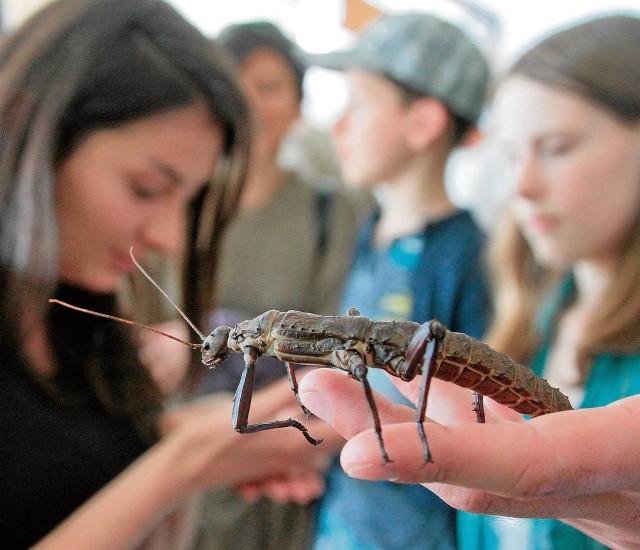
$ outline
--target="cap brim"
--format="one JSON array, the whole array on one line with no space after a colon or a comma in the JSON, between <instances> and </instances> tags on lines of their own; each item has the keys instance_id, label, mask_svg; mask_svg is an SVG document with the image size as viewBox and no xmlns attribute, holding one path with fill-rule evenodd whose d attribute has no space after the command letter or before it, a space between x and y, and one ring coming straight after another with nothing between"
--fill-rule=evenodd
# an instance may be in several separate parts
<instances>
[{"instance_id":1,"label":"cap brim","mask_svg":"<svg viewBox=\"0 0 640 550\"><path fill-rule=\"evenodd\" d=\"M306 54L304 58L305 62L310 66L318 66L327 69L341 71L353 68L358 68L370 71L379 72L384 71L385 67L381 61L373 57L364 55L360 52L353 50L348 51L340 51L318 54Z\"/></svg>"}]
</instances>

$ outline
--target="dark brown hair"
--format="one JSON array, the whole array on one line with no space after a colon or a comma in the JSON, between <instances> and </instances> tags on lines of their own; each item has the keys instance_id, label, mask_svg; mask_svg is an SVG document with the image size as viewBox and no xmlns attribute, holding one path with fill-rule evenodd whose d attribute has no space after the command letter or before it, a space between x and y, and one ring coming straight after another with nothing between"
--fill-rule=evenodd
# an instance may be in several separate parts
<instances>
[{"instance_id":1,"label":"dark brown hair","mask_svg":"<svg viewBox=\"0 0 640 550\"><path fill-rule=\"evenodd\" d=\"M249 55L259 50L266 50L276 53L285 60L293 73L299 98L303 98L303 86L304 78L307 67L301 49L291 40L274 24L268 21L259 20L255 21L232 24L224 28L219 34L218 39L236 65L241 65Z\"/></svg>"},{"instance_id":2,"label":"dark brown hair","mask_svg":"<svg viewBox=\"0 0 640 550\"><path fill-rule=\"evenodd\" d=\"M156 113L203 101L224 132L224 150L215 185L206 186L191 204L188 242L184 264L183 302L189 316L197 321L211 306L220 234L236 207L244 178L249 146L247 107L223 53L163 0L58 0L48 5L3 42L0 52L0 263L3 272L0 281L0 330L5 338L14 338L17 349L20 332L16 312L37 310L37 318L45 319L47 302L58 283L58 253L54 205L56 164L65 159L88 133L107 127L115 127ZM125 388L140 382L144 369L126 368L109 382ZM116 412L136 409L127 399L136 392L111 390L109 407ZM151 390L138 392L138 401L154 400ZM52 342L53 347L65 345L60 342Z\"/></svg>"}]
</instances>

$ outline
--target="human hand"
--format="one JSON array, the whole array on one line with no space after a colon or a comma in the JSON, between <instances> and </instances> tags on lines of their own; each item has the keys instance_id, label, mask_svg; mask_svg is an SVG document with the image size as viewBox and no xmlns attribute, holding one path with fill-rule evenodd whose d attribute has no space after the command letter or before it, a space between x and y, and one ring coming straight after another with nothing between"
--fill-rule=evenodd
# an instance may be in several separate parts
<instances>
[{"instance_id":1,"label":"human hand","mask_svg":"<svg viewBox=\"0 0 640 550\"><path fill-rule=\"evenodd\" d=\"M315 438L322 439L322 443L317 446L310 445L304 440L298 438L288 444L295 444L294 452L295 456L294 462L287 464L286 475L278 477L268 477L239 485L235 488L238 493L248 500L254 500L260 497L266 497L277 502L286 502L291 501L301 504L306 504L317 498L323 493L325 488L324 475L330 464L332 459L344 443L344 438L326 423L314 417L308 419L301 416L301 410L297 405L280 410L275 416L279 418L293 417L304 423Z\"/></svg>"},{"instance_id":2,"label":"human hand","mask_svg":"<svg viewBox=\"0 0 640 550\"><path fill-rule=\"evenodd\" d=\"M164 395L168 395L175 391L183 380L191 360L191 350L186 346L169 338L164 337L151 331L143 330L138 335L138 350L140 361L149 371L154 381ZM189 341L189 331L185 323L178 319L174 319L154 326L153 328L173 335L186 341Z\"/></svg>"},{"instance_id":3,"label":"human hand","mask_svg":"<svg viewBox=\"0 0 640 550\"><path fill-rule=\"evenodd\" d=\"M415 412L375 395L383 426L384 444L393 462L382 466L377 441L371 428L368 409L358 383L332 371L318 370L306 376L300 383L300 397L310 410L328 422L348 440L341 454L341 465L350 476L365 479L383 479L406 483L422 483L455 508L477 513L524 517L560 518L598 540L615 548L640 548L640 441L628 435L633 433L640 413L640 396L631 397L602 408L569 411L542 416L527 422L504 418L512 415L503 408L487 399L488 423L479 425L465 420L445 425L428 420L425 429L434 462L425 464L415 422ZM414 384L406 387L408 396L416 396Z\"/></svg>"},{"instance_id":4,"label":"human hand","mask_svg":"<svg viewBox=\"0 0 640 550\"><path fill-rule=\"evenodd\" d=\"M294 502L301 505L307 504L319 497L324 493L325 488L324 477L320 471L311 471L305 474L276 478L267 478L250 483L237 486L235 490L247 500L252 501L264 496L278 503Z\"/></svg>"},{"instance_id":5,"label":"human hand","mask_svg":"<svg viewBox=\"0 0 640 550\"><path fill-rule=\"evenodd\" d=\"M50 549L77 547L126 548L135 546L149 533L149 529L188 498L209 488L241 485L303 476L305 461L298 461L301 455L300 450L315 449L295 429L279 429L248 435L235 433L231 424L232 394L219 394L174 409L166 413L160 420L161 440L137 459L47 536L37 548ZM252 414L252 421L274 420L281 410L290 407L293 397L287 380L281 380L256 393L253 404L257 415ZM314 421L329 433L330 427L318 420ZM291 489L288 496L296 498ZM313 433L322 437L323 433Z\"/></svg>"},{"instance_id":6,"label":"human hand","mask_svg":"<svg viewBox=\"0 0 640 550\"><path fill-rule=\"evenodd\" d=\"M251 408L250 422L254 423L293 417L304 423L314 437L325 438L320 446L310 445L298 431L290 428L269 430L252 434L239 434L232 428L231 413L232 399L230 394L218 394L175 409L164 416L161 427L167 438L179 439L182 457L182 468L193 476L187 482L192 491L223 485L250 487L246 494L261 492L275 498L309 499L317 496L321 477L331 458L344 441L329 425L317 419L306 419L296 404L287 380L282 379L255 393Z\"/></svg>"}]
</instances>

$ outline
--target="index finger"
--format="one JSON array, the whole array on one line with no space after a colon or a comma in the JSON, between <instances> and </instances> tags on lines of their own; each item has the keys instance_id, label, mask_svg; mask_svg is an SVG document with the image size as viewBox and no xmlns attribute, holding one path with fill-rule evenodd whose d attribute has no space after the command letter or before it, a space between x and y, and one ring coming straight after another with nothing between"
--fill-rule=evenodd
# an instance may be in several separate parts
<instances>
[{"instance_id":1,"label":"index finger","mask_svg":"<svg viewBox=\"0 0 640 550\"><path fill-rule=\"evenodd\" d=\"M629 437L640 407L640 396L635 396L606 407L554 413L521 423L502 421L491 424L466 423L447 426L431 423L424 426L434 462L425 464L420 453L420 444L413 425L407 424L385 425L385 443L390 454L395 454L395 462L384 467L375 459L375 437L368 431L354 437L345 445L341 457L343 467L351 476L368 479L396 479L402 482L444 483L483 491L512 498L574 497L623 490L639 490L640 476L636 457L640 456L640 443L637 438Z\"/></svg>"}]
</instances>

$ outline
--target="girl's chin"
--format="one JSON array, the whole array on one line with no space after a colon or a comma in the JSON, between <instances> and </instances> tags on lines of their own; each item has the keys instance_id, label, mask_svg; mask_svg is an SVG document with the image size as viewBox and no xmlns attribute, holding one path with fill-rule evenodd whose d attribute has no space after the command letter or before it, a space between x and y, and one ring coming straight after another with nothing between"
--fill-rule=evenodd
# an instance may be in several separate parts
<instances>
[{"instance_id":1,"label":"girl's chin","mask_svg":"<svg viewBox=\"0 0 640 550\"><path fill-rule=\"evenodd\" d=\"M122 282L123 280L123 276L107 275L86 276L82 277L78 276L65 276L63 273L62 280L67 284L85 289L85 290L99 294L107 294L115 292Z\"/></svg>"},{"instance_id":2,"label":"girl's chin","mask_svg":"<svg viewBox=\"0 0 640 550\"><path fill-rule=\"evenodd\" d=\"M538 248L539 249L533 248L534 255L538 263L550 270L560 272L565 271L570 268L573 262L573 259L568 257L560 251L556 249L550 249L546 248L542 249Z\"/></svg>"}]
</instances>

